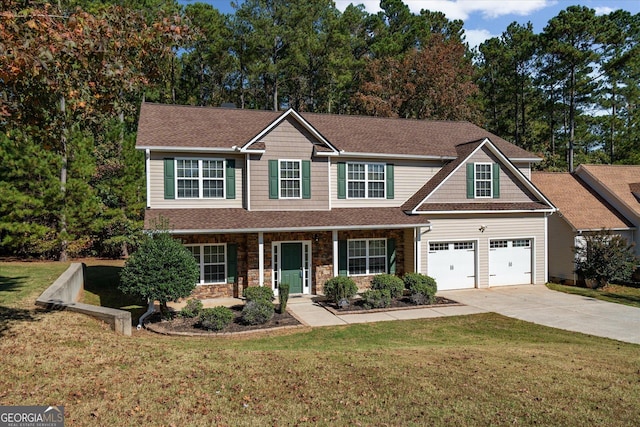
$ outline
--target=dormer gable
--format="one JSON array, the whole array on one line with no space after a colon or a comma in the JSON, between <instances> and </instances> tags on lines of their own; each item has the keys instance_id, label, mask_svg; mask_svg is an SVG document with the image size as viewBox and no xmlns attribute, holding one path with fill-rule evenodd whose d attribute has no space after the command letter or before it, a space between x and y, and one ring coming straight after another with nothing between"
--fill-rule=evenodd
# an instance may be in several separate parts
<instances>
[{"instance_id":1,"label":"dormer gable","mask_svg":"<svg viewBox=\"0 0 640 427\"><path fill-rule=\"evenodd\" d=\"M544 196L526 177L492 142L488 137L455 146L459 157L446 165L403 205L403 209L412 214L455 211L459 213L467 211L473 212L484 211L519 211L542 210L555 211L554 207Z\"/></svg>"},{"instance_id":2,"label":"dormer gable","mask_svg":"<svg viewBox=\"0 0 640 427\"><path fill-rule=\"evenodd\" d=\"M284 122L288 120L292 120L300 126L310 135L314 145L314 154L329 156L338 154L338 150L304 118L294 110L290 108L286 111L240 148L240 152L261 154L264 153L265 148L263 140L265 136Z\"/></svg>"}]
</instances>

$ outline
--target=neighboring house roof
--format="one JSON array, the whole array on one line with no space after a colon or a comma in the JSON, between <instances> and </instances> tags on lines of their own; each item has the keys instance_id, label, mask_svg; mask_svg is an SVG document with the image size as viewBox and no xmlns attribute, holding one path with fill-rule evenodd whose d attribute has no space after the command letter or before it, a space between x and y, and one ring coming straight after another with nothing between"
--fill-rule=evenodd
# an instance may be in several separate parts
<instances>
[{"instance_id":1,"label":"neighboring house roof","mask_svg":"<svg viewBox=\"0 0 640 427\"><path fill-rule=\"evenodd\" d=\"M486 138L479 140L457 145L457 158L444 166L419 190L402 205L404 211L415 213L461 212L525 211L540 210L553 211L554 207L522 174L490 139ZM451 177L454 172L464 165L473 154L483 147L494 153L504 167L508 168L512 173L537 199L530 202L487 202L483 200L470 201L466 203L439 203L429 202L429 197L436 192L445 181Z\"/></svg>"},{"instance_id":2,"label":"neighboring house roof","mask_svg":"<svg viewBox=\"0 0 640 427\"><path fill-rule=\"evenodd\" d=\"M252 142L251 149L259 148L259 136L284 114L315 130L320 137L343 155L367 153L377 155L430 157L448 159L453 159L458 156L456 145L488 138L511 160L540 161L538 157L471 123L460 121L437 121L323 114L280 112L142 103L138 128L137 148L168 149L177 148L223 150L232 151Z\"/></svg>"},{"instance_id":3,"label":"neighboring house roof","mask_svg":"<svg viewBox=\"0 0 640 427\"><path fill-rule=\"evenodd\" d=\"M640 165L593 165L582 164L576 169L576 174L586 173L608 190L610 193L639 217L640 217L640 203L634 194L634 190L640 186Z\"/></svg>"},{"instance_id":4,"label":"neighboring house roof","mask_svg":"<svg viewBox=\"0 0 640 427\"><path fill-rule=\"evenodd\" d=\"M544 193L559 210L560 214L575 231L581 231L607 229L626 229L634 227L628 220L577 176L569 173L547 172L533 172L531 181Z\"/></svg>"},{"instance_id":5,"label":"neighboring house roof","mask_svg":"<svg viewBox=\"0 0 640 427\"><path fill-rule=\"evenodd\" d=\"M209 208L203 209L154 209L146 211L145 220L145 229L152 229L166 221L173 233L189 232L189 233L278 231L286 230L293 231L351 229L355 227L359 229L408 228L419 226L428 226L429 222L424 217L407 215L399 208L337 208L325 211L248 211L242 208L224 209Z\"/></svg>"}]
</instances>

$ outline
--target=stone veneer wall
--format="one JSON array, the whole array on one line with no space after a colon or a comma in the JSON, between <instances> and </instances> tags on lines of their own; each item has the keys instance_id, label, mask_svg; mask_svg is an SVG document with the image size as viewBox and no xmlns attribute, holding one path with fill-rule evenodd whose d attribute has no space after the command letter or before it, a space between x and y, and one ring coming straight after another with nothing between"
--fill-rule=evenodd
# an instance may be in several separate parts
<instances>
[{"instance_id":1,"label":"stone veneer wall","mask_svg":"<svg viewBox=\"0 0 640 427\"><path fill-rule=\"evenodd\" d=\"M237 282L233 284L198 285L191 296L201 299L221 297L242 297L242 290L247 286L258 286L260 282L259 267L258 233L236 234L184 235L176 237L182 240L184 244L206 244L233 243L237 244L238 264ZM312 255L311 273L313 294L322 294L325 281L333 277L333 250L332 232L292 232L264 233L264 286L272 287L272 242L281 241L285 242L294 241L311 241ZM405 268L404 263L405 246L403 230L356 230L352 231L339 231L338 240L369 238L395 238L396 254L396 275L403 276ZM361 291L369 288L372 275L352 277ZM318 236L318 241L314 241L314 236Z\"/></svg>"}]
</instances>

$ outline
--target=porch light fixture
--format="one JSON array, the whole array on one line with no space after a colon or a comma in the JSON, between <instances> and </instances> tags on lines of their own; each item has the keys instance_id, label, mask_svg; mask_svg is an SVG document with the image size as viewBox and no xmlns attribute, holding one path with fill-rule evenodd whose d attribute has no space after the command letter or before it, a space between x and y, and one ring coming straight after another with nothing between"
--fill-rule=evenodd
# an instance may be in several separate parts
<instances>
[{"instance_id":1,"label":"porch light fixture","mask_svg":"<svg viewBox=\"0 0 640 427\"><path fill-rule=\"evenodd\" d=\"M313 237L314 242L317 242L315 243L319 242L319 236L318 234L314 234Z\"/></svg>"}]
</instances>

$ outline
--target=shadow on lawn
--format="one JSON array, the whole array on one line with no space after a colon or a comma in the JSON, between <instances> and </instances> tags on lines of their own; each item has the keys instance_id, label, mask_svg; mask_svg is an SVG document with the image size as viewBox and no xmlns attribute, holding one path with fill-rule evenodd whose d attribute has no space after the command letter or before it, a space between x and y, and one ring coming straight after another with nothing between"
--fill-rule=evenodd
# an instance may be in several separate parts
<instances>
[{"instance_id":1,"label":"shadow on lawn","mask_svg":"<svg viewBox=\"0 0 640 427\"><path fill-rule=\"evenodd\" d=\"M40 320L35 311L25 309L10 307L0 306L0 338L4 337L11 329L15 323L28 321L33 322Z\"/></svg>"},{"instance_id":2,"label":"shadow on lawn","mask_svg":"<svg viewBox=\"0 0 640 427\"><path fill-rule=\"evenodd\" d=\"M122 293L118 288L119 282L119 278L122 267L118 266L102 265L86 266L85 289L85 295L84 302L101 306L119 309L131 312L133 324L137 324L138 319L146 310L146 302L134 296Z\"/></svg>"},{"instance_id":3,"label":"shadow on lawn","mask_svg":"<svg viewBox=\"0 0 640 427\"><path fill-rule=\"evenodd\" d=\"M18 291L20 287L23 283L27 277L8 277L0 275L0 292L13 292Z\"/></svg>"}]
</instances>

